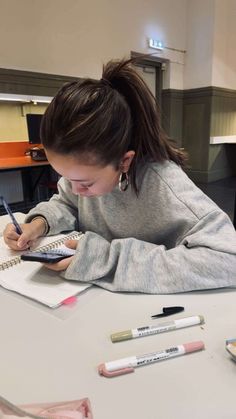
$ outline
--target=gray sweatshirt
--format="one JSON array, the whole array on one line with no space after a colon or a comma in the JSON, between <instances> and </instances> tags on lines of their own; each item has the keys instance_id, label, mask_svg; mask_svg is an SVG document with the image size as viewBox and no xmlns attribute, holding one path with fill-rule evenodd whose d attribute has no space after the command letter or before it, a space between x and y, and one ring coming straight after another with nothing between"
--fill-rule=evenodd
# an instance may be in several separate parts
<instances>
[{"instance_id":1,"label":"gray sweatshirt","mask_svg":"<svg viewBox=\"0 0 236 419\"><path fill-rule=\"evenodd\" d=\"M79 242L76 254L68 268L63 273L64 278L92 283L112 291L121 291L151 293L172 293L224 287L236 286L236 233L228 216L199 189L175 163L169 161L164 163L151 163L139 179L141 185L138 197L130 187L123 193L117 187L109 194L99 197L80 197L73 194L68 180L61 178L58 185L59 194L53 196L49 202L38 204L29 214L26 219L28 223L35 215L43 215L48 221L50 228L49 234L55 234L67 230L79 230L85 233Z\"/></svg>"}]
</instances>

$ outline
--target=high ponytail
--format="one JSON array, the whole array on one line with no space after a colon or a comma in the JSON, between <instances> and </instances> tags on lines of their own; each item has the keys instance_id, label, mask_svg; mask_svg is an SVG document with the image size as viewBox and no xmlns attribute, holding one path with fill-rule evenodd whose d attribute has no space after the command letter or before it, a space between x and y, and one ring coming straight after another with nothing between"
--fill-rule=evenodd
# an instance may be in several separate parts
<instances>
[{"instance_id":1,"label":"high ponytail","mask_svg":"<svg viewBox=\"0 0 236 419\"><path fill-rule=\"evenodd\" d=\"M134 150L135 154L129 172L132 187L138 194L137 177L137 166L144 165L146 161L159 162L166 160L171 160L182 166L185 160L184 153L172 146L161 128L160 115L156 101L146 84L131 65L138 62L140 58L134 58L129 60L110 61L103 67L102 78L98 80L86 79L79 82L72 82L61 89L48 107L42 121L41 134L42 141L45 147L62 154L70 154L89 157L95 158L98 164L106 165L111 163L118 168L123 156L128 150Z\"/></svg>"}]
</instances>

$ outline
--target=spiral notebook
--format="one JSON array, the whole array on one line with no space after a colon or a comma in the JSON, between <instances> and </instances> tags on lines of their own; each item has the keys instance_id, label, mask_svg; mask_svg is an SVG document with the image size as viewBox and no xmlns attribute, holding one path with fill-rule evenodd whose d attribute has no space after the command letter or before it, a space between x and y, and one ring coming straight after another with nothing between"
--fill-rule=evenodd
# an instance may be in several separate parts
<instances>
[{"instance_id":1,"label":"spiral notebook","mask_svg":"<svg viewBox=\"0 0 236 419\"><path fill-rule=\"evenodd\" d=\"M63 280L60 276L58 272L51 271L38 262L34 262L22 261L20 257L20 252L13 251L7 248L2 238L0 238L0 286L25 296L53 308L57 307L70 297L74 296L82 292L91 285L80 282ZM42 251L46 251L57 248L61 249L65 248L64 242L69 239L74 239L79 240L82 236L82 234L77 232L73 232L67 235L60 235L42 238L40 241L40 246L35 246L33 250Z\"/></svg>"}]
</instances>

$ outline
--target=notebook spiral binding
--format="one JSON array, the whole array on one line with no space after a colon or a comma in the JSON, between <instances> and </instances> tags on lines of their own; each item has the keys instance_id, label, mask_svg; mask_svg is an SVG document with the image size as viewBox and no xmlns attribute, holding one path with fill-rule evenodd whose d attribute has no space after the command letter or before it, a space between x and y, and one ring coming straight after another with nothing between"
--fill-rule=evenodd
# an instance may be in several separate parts
<instances>
[{"instance_id":1,"label":"notebook spiral binding","mask_svg":"<svg viewBox=\"0 0 236 419\"><path fill-rule=\"evenodd\" d=\"M82 237L83 233L79 232L73 232L64 237L54 241L46 245L34 249L34 251L45 252L46 252L52 249L57 248L67 240L69 240L78 239ZM22 262L21 257L17 256L13 258L1 263L0 266L0 271L2 271L18 264Z\"/></svg>"},{"instance_id":2,"label":"notebook spiral binding","mask_svg":"<svg viewBox=\"0 0 236 419\"><path fill-rule=\"evenodd\" d=\"M0 271L7 269L12 266L16 265L21 262L21 260L20 256L18 256L5 262L2 262L0 265Z\"/></svg>"}]
</instances>

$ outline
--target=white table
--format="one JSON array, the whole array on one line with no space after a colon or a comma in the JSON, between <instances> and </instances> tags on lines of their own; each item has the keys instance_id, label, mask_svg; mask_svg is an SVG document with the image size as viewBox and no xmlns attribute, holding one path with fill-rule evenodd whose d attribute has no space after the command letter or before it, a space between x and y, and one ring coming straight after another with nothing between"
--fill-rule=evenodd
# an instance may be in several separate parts
<instances>
[{"instance_id":1,"label":"white table","mask_svg":"<svg viewBox=\"0 0 236 419\"><path fill-rule=\"evenodd\" d=\"M1 332L0 359L0 394L11 401L19 404L37 402L69 400L86 397L90 398L95 419L235 419L236 364L225 350L225 339L236 337L236 290L224 290L168 295L115 294L95 287L79 297L77 303L72 306L63 306L55 310L47 308L26 298L0 288L0 328ZM99 363L134 355L139 355L152 352L195 340L204 340L206 350L143 367L136 368L134 373L110 379L98 375L97 368ZM205 324L156 335L113 344L110 340L110 334L119 331L198 314L205 316ZM185 307L185 312L159 320L152 320L150 316L162 311L163 306L181 305ZM6 215L0 218L0 233L8 220ZM19 213L15 215L19 223L23 221L24 215Z\"/></svg>"},{"instance_id":2,"label":"white table","mask_svg":"<svg viewBox=\"0 0 236 419\"><path fill-rule=\"evenodd\" d=\"M95 419L231 419L235 419L236 364L225 350L225 339L236 337L236 291L219 291L169 295L114 294L95 287L82 294L74 306L66 306L53 310L13 293L0 289L0 328L1 332L0 387L0 394L15 403L21 403L70 400L86 396L90 398ZM132 355L144 354L194 340L204 340L206 347L205 351L191 354L136 369L134 373L110 379L98 375L97 366L100 362L113 360ZM154 324L158 320L151 320L150 315L160 312L163 306L184 305L185 311L169 318L174 319L186 316L201 314L205 316L205 325L192 327L130 341L112 344L109 337L111 333L143 325Z\"/></svg>"}]
</instances>

